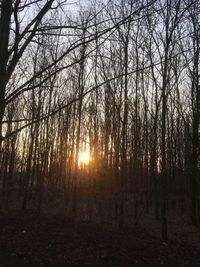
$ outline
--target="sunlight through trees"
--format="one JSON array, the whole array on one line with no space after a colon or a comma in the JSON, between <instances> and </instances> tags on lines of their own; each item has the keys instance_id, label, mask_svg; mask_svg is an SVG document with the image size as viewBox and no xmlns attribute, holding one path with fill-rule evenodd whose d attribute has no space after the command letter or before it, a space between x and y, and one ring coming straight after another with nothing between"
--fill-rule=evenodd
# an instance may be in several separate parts
<instances>
[{"instance_id":1,"label":"sunlight through trees","mask_svg":"<svg viewBox=\"0 0 200 267\"><path fill-rule=\"evenodd\" d=\"M200 0L144 0L130 0L86 1L82 7L80 3L56 0L33 1L27 0L1 0L0 5L0 186L1 209L6 210L14 206L25 209L34 207L39 211L47 208L50 203L64 203L63 213L78 219L83 209L90 220L106 221L121 228L127 225L135 225L144 213L153 214L161 224L163 240L168 238L168 215L173 208L191 217L191 223L197 226L200 222L200 42Z\"/></svg>"}]
</instances>

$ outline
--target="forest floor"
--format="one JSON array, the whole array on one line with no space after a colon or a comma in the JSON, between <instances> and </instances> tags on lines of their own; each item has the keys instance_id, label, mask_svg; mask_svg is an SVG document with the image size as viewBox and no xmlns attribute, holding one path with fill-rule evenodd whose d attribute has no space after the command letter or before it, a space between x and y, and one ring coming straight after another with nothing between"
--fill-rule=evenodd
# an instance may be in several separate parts
<instances>
[{"instance_id":1,"label":"forest floor","mask_svg":"<svg viewBox=\"0 0 200 267\"><path fill-rule=\"evenodd\" d=\"M175 241L183 243L190 245L194 247L200 251L200 227L198 226L193 226L190 219L189 212L181 214L180 211L174 210L172 209L168 211L167 222L168 220L168 235L169 239ZM144 213L140 221L140 224L146 229L148 233L154 236L159 238L161 233L161 221L156 220L155 217L154 213L152 211L148 214ZM200 267L200 263L199 266Z\"/></svg>"},{"instance_id":2,"label":"forest floor","mask_svg":"<svg viewBox=\"0 0 200 267\"><path fill-rule=\"evenodd\" d=\"M200 267L200 250L192 246L174 241L163 242L160 238L149 234L141 225L131 229L118 230L109 228L103 225L99 225L85 221L76 221L69 220L56 216L51 217L43 215L37 216L33 212L29 212L10 215L0 215L0 266L3 267L40 267L44 266L48 267L77 266L122 266L126 267L131 266L144 266L148 267L152 266L159 267L157 266L181 267L185 266L192 267Z\"/></svg>"}]
</instances>

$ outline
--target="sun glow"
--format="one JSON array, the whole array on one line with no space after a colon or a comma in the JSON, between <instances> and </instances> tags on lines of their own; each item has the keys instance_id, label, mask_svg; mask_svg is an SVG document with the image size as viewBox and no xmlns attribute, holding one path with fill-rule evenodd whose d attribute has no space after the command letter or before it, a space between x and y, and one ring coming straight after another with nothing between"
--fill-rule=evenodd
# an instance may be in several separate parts
<instances>
[{"instance_id":1,"label":"sun glow","mask_svg":"<svg viewBox=\"0 0 200 267\"><path fill-rule=\"evenodd\" d=\"M90 154L88 150L87 150L83 152L80 152L79 157L79 165L87 165L89 163L90 159Z\"/></svg>"}]
</instances>

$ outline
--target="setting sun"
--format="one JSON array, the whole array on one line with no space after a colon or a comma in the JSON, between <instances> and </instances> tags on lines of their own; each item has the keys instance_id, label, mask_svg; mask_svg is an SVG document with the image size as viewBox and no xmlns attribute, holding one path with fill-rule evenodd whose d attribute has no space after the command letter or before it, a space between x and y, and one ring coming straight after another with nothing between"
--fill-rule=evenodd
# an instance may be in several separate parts
<instances>
[{"instance_id":1,"label":"setting sun","mask_svg":"<svg viewBox=\"0 0 200 267\"><path fill-rule=\"evenodd\" d=\"M90 160L90 156L89 151L83 151L85 152L81 152L79 155L79 165L87 165L88 164Z\"/></svg>"}]
</instances>

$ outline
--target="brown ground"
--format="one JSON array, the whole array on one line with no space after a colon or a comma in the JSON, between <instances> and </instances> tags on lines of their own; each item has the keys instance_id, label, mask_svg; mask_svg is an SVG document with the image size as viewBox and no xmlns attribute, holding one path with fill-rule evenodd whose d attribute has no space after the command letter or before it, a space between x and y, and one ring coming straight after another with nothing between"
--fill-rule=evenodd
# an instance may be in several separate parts
<instances>
[{"instance_id":1,"label":"brown ground","mask_svg":"<svg viewBox=\"0 0 200 267\"><path fill-rule=\"evenodd\" d=\"M175 241L176 241L190 245L194 247L200 251L200 226L193 226L191 223L190 218L188 214L189 212L186 214L179 214L181 213L175 210L171 210L169 211L168 212L168 225L169 239ZM161 222L156 220L154 215L151 211L150 214L143 214L142 218L141 218L140 222L147 231L147 232L156 237L160 237L161 227Z\"/></svg>"},{"instance_id":2,"label":"brown ground","mask_svg":"<svg viewBox=\"0 0 200 267\"><path fill-rule=\"evenodd\" d=\"M29 266L40 267L44 266L48 267L65 266L122 266L126 267L131 266L155 266L184 267L182 266L200 267L200 250L191 246L173 241L163 242L159 238L148 234L140 225L131 230L125 229L121 231L106 228L106 226L98 225L87 222L75 222L58 217L38 216L30 212L10 216L0 215L0 267L8 267Z\"/></svg>"}]
</instances>

